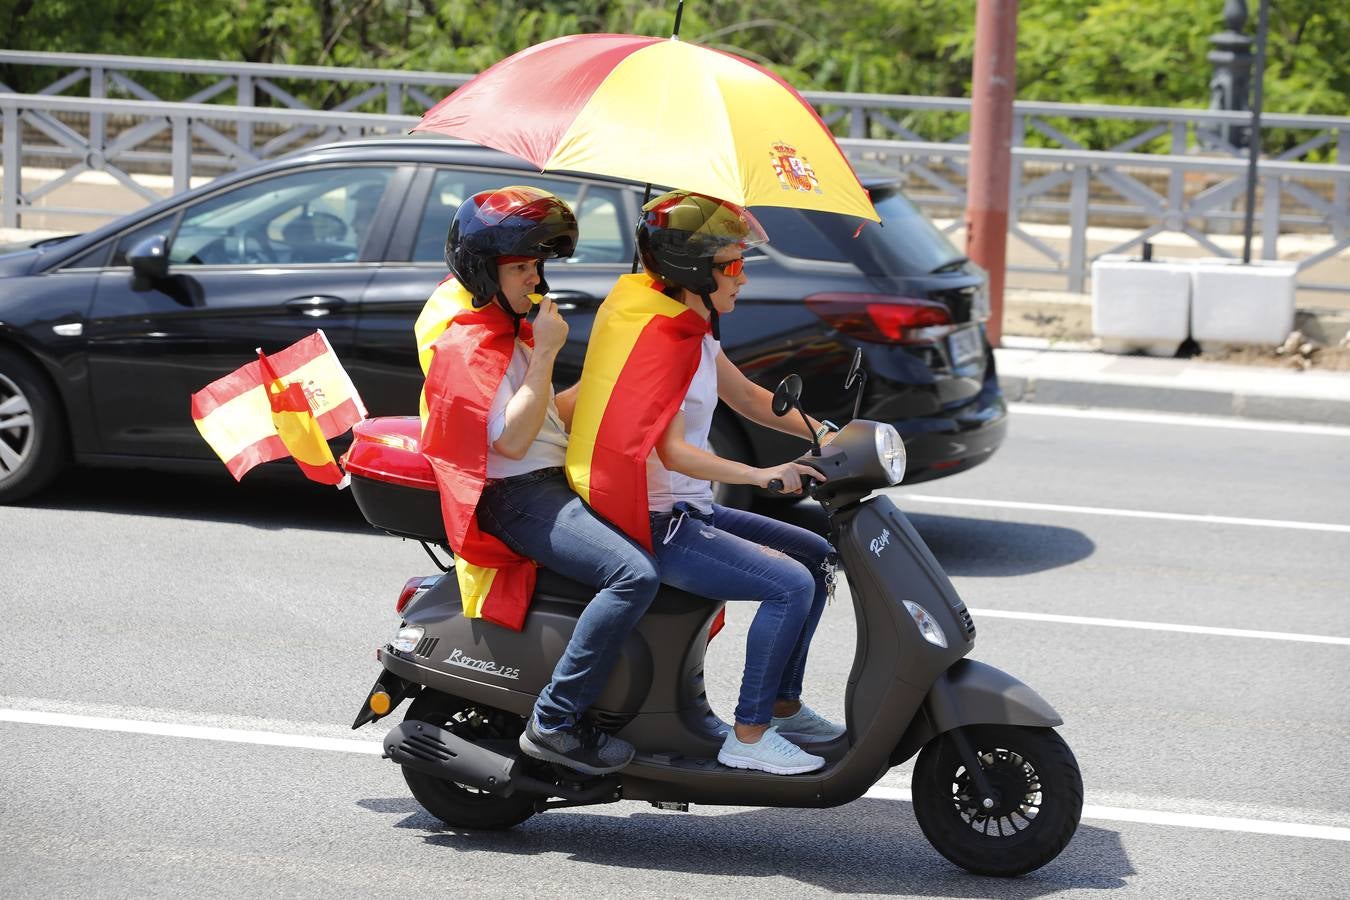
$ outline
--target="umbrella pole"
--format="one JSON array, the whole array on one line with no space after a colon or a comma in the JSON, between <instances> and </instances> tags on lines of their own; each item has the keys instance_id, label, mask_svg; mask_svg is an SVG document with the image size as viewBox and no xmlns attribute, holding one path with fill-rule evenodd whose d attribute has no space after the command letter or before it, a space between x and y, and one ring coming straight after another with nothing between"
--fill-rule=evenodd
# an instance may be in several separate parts
<instances>
[{"instance_id":1,"label":"umbrella pole","mask_svg":"<svg viewBox=\"0 0 1350 900\"><path fill-rule=\"evenodd\" d=\"M675 17L672 36L672 39L678 39L680 28L683 9L684 4L684 0L679 0Z\"/></svg>"},{"instance_id":2,"label":"umbrella pole","mask_svg":"<svg viewBox=\"0 0 1350 900\"><path fill-rule=\"evenodd\" d=\"M637 274L639 266L639 252L635 242L634 252L631 271L632 274ZM645 188L643 200L641 206L645 207L650 198L652 185L649 181Z\"/></svg>"}]
</instances>

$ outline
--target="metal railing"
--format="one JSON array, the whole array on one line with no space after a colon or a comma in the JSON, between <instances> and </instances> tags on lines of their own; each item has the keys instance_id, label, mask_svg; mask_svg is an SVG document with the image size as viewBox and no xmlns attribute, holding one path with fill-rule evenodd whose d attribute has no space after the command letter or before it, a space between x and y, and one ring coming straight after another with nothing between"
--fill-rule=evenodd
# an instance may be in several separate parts
<instances>
[{"instance_id":1,"label":"metal railing","mask_svg":"<svg viewBox=\"0 0 1350 900\"><path fill-rule=\"evenodd\" d=\"M471 75L0 51L0 63L66 70L36 94L0 93L3 121L0 226L17 227L26 212L54 216L113 214L78 206L37 203L88 171L101 171L147 202L160 196L136 179L144 172L167 172L177 192L194 178L221 174L310 145L348 137L405 132L416 120L416 114ZM1207 254L1233 256L1214 237L1232 231L1241 218L1246 169L1242 151L1220 138L1225 126L1247 124L1246 114L1202 110L1020 102L1014 108L1014 178L1010 235L1037 259L1012 270L1056 276L1067 290L1082 291L1092 258L1128 248L1163 232L1181 233ZM966 135L937 141L924 128L951 131L954 117L969 116L969 99L807 92L803 94L842 136L841 145L852 158L872 160L899 173L909 194L931 214L958 219L965 203ZM1285 115L1264 114L1263 132L1294 134L1299 141L1259 166L1259 232L1264 259L1278 258L1281 235L1299 231L1324 237L1323 246L1296 259L1302 273L1333 258L1350 246L1350 117ZM1113 120L1132 124L1132 134L1105 150L1088 149L1069 138L1057 121ZM203 85L186 97L159 98L132 73L170 73ZM327 84L344 97L327 110L312 110L296 97L297 84ZM24 192L19 170L40 160L56 163L62 174ZM1090 252L1087 229L1104 223L1127 228L1128 236L1107 248ZM1066 251L1031 233L1037 221L1069 226ZM1350 292L1350 276L1319 282L1302 275L1301 287ZM1312 154L1336 159L1336 163L1307 161ZM62 95L87 86L87 98Z\"/></svg>"}]
</instances>

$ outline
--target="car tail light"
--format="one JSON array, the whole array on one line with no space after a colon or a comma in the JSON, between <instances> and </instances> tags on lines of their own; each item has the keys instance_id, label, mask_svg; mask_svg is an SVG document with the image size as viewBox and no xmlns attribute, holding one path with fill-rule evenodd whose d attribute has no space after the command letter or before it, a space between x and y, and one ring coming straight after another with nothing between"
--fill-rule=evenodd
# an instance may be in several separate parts
<instances>
[{"instance_id":1,"label":"car tail light","mask_svg":"<svg viewBox=\"0 0 1350 900\"><path fill-rule=\"evenodd\" d=\"M396 602L396 612L402 614L405 609L414 597L428 589L438 580L438 576L427 577L420 576L409 579L402 588Z\"/></svg>"},{"instance_id":2,"label":"car tail light","mask_svg":"<svg viewBox=\"0 0 1350 900\"><path fill-rule=\"evenodd\" d=\"M950 332L953 324L950 311L944 304L924 299L865 293L821 293L808 296L804 301L808 308L841 333L869 342L910 344L930 342Z\"/></svg>"}]
</instances>

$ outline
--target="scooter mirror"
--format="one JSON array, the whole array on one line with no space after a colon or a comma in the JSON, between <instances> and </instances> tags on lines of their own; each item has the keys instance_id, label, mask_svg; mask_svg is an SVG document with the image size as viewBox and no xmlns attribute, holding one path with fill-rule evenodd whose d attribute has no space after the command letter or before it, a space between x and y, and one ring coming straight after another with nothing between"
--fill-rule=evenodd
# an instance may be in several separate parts
<instances>
[{"instance_id":1,"label":"scooter mirror","mask_svg":"<svg viewBox=\"0 0 1350 900\"><path fill-rule=\"evenodd\" d=\"M785 377L777 387L774 393L772 403L772 411L777 416L785 416L792 410L799 400L802 392L802 383L800 377L794 373Z\"/></svg>"},{"instance_id":2,"label":"scooter mirror","mask_svg":"<svg viewBox=\"0 0 1350 900\"><path fill-rule=\"evenodd\" d=\"M855 349L849 369L846 376L844 387L845 390L851 390L854 386L861 373L862 351L860 347Z\"/></svg>"}]
</instances>

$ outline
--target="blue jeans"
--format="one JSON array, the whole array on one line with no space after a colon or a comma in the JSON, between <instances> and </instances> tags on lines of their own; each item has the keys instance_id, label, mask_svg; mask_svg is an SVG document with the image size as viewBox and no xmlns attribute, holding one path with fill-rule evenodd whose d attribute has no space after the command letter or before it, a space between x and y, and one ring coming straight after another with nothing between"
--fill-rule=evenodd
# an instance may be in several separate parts
<instances>
[{"instance_id":1,"label":"blue jeans","mask_svg":"<svg viewBox=\"0 0 1350 900\"><path fill-rule=\"evenodd\" d=\"M712 600L760 602L747 637L745 668L735 718L738 723L757 726L771 722L775 699L796 700L800 698L809 646L821 616L828 594L826 562L834 552L828 541L811 531L759 515L715 505L710 516L679 506L673 513L651 513L653 545L664 583Z\"/></svg>"},{"instance_id":2,"label":"blue jeans","mask_svg":"<svg viewBox=\"0 0 1350 900\"><path fill-rule=\"evenodd\" d=\"M603 689L626 637L647 610L661 584L652 556L612 525L597 515L571 490L561 470L544 470L504 482L488 483L476 509L480 529L502 540L508 547L559 574L599 591L582 611L571 639L534 707L539 730L551 732L574 727Z\"/></svg>"}]
</instances>

